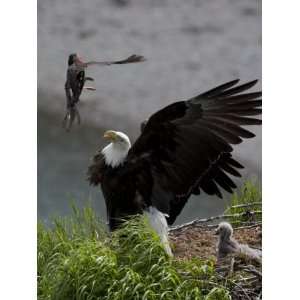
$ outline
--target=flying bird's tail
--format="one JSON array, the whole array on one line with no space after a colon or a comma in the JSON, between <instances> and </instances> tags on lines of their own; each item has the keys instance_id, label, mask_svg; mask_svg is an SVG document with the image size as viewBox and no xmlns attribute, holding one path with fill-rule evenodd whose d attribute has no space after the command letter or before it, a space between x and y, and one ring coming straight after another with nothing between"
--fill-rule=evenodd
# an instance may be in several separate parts
<instances>
[{"instance_id":1,"label":"flying bird's tail","mask_svg":"<svg viewBox=\"0 0 300 300\"><path fill-rule=\"evenodd\" d=\"M105 65L122 64L137 63L146 61L145 57L140 55L132 54L134 55L132 55L125 59L116 61L102 61L104 62L96 61L90 61L86 63L85 62L85 67L86 67L90 65Z\"/></svg>"},{"instance_id":2,"label":"flying bird's tail","mask_svg":"<svg viewBox=\"0 0 300 300\"><path fill-rule=\"evenodd\" d=\"M138 55L132 54L134 55L132 55L127 58L123 60L113 62L113 64L122 64L135 63L142 62L146 60L144 56Z\"/></svg>"}]
</instances>

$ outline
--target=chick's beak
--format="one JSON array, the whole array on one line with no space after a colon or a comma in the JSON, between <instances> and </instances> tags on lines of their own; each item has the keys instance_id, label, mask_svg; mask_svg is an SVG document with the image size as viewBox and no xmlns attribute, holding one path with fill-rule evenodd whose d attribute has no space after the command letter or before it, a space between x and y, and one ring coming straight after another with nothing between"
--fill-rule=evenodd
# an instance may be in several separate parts
<instances>
[{"instance_id":1,"label":"chick's beak","mask_svg":"<svg viewBox=\"0 0 300 300\"><path fill-rule=\"evenodd\" d=\"M109 130L105 132L103 136L105 140L106 139L110 141L116 141L117 137L117 135L115 131Z\"/></svg>"}]
</instances>

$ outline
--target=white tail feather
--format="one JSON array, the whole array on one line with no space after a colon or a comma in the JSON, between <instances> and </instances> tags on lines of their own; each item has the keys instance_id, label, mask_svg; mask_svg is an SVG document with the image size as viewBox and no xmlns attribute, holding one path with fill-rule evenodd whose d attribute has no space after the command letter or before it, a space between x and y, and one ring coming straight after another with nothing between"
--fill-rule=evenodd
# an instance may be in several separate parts
<instances>
[{"instance_id":1,"label":"white tail feather","mask_svg":"<svg viewBox=\"0 0 300 300\"><path fill-rule=\"evenodd\" d=\"M164 214L154 207L150 206L146 211L145 209L145 215L149 218L150 224L155 231L156 231L160 238L166 253L171 257L173 257L173 254L170 247L168 237L168 225Z\"/></svg>"}]
</instances>

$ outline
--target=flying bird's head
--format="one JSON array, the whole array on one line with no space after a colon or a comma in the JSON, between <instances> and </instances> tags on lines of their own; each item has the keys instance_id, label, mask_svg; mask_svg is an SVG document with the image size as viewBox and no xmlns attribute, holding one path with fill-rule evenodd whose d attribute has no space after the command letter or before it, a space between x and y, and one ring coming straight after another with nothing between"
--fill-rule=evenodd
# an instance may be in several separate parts
<instances>
[{"instance_id":1,"label":"flying bird's head","mask_svg":"<svg viewBox=\"0 0 300 300\"><path fill-rule=\"evenodd\" d=\"M84 63L78 55L79 54L74 53L72 54L70 54L68 60L68 66L70 66L74 64L75 63L77 65L84 65Z\"/></svg>"},{"instance_id":2,"label":"flying bird's head","mask_svg":"<svg viewBox=\"0 0 300 300\"><path fill-rule=\"evenodd\" d=\"M121 132L110 130L109 130L105 132L103 137L111 143L108 145L102 150L102 154L104 155L107 166L108 165L115 167L123 163L126 158L131 145L130 141L127 135Z\"/></svg>"},{"instance_id":3,"label":"flying bird's head","mask_svg":"<svg viewBox=\"0 0 300 300\"><path fill-rule=\"evenodd\" d=\"M77 54L75 53L71 54L70 53L68 60L68 66L69 66L73 65L77 57Z\"/></svg>"},{"instance_id":4,"label":"flying bird's head","mask_svg":"<svg viewBox=\"0 0 300 300\"><path fill-rule=\"evenodd\" d=\"M233 233L233 229L230 223L226 222L221 222L218 226L218 227L215 232L216 235L219 235L220 239L225 240L225 239L228 240L230 239Z\"/></svg>"}]
</instances>

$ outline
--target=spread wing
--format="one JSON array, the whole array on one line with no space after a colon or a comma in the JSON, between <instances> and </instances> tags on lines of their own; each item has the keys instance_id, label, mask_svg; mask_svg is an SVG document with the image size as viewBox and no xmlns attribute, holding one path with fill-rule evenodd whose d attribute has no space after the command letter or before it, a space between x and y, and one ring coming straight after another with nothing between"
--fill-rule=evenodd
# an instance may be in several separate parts
<instances>
[{"instance_id":1,"label":"spread wing","mask_svg":"<svg viewBox=\"0 0 300 300\"><path fill-rule=\"evenodd\" d=\"M257 80L241 85L237 85L240 80L234 80L219 86L191 99L174 103L153 114L144 126L142 133L128 153L128 165L139 166L140 171L136 178L137 190L141 191L146 190L150 195L144 201L154 205L163 212L169 215L169 224L173 223L191 194L199 194L201 189L208 194L222 197L221 188L231 193L236 186L228 175L240 176L238 169L243 167L231 157L232 145L241 143L244 138L251 138L256 135L241 126L248 125L261 125L261 120L251 116L261 115L261 92L243 93L256 84Z\"/></svg>"}]
</instances>

